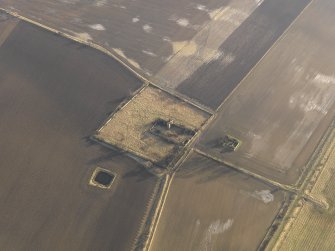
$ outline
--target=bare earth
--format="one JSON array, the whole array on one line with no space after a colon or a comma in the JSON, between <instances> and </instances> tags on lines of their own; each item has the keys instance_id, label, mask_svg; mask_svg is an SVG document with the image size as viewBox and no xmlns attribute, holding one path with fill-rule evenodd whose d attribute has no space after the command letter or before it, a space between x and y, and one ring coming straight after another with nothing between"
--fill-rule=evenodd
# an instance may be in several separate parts
<instances>
[{"instance_id":1,"label":"bare earth","mask_svg":"<svg viewBox=\"0 0 335 251\"><path fill-rule=\"evenodd\" d=\"M335 61L335 48L333 44L335 37L334 21L332 12L335 8L331 1L316 1L305 10L305 11L271 50L259 63L222 106L217 119L202 137L199 147L208 152L237 166L243 167L265 176L286 184L292 184L296 183L319 141L335 114L335 72L333 68ZM213 141L225 133L232 135L242 141L240 148L235 152L222 155L212 147Z\"/></svg>"},{"instance_id":2,"label":"bare earth","mask_svg":"<svg viewBox=\"0 0 335 251\"><path fill-rule=\"evenodd\" d=\"M18 22L18 19L14 18L11 17L5 14L0 12L0 46L5 42L7 38L11 33L12 31L16 26Z\"/></svg>"},{"instance_id":3,"label":"bare earth","mask_svg":"<svg viewBox=\"0 0 335 251\"><path fill-rule=\"evenodd\" d=\"M205 3L200 0L187 1L171 0L167 1L153 0L126 0L118 1L96 0L89 1L79 0L66 0L62 1L46 0L1 0L0 7L17 12L32 19L43 23L49 26L84 39L92 40L110 50L115 51L134 67L150 75L157 71L176 52L173 46L174 42L188 41L205 25L212 20L212 13L223 9L229 4L230 0L212 0Z\"/></svg>"},{"instance_id":4,"label":"bare earth","mask_svg":"<svg viewBox=\"0 0 335 251\"><path fill-rule=\"evenodd\" d=\"M165 1L157 0L126 0L118 1L96 0L89 1L81 0L1 0L0 7L15 12L51 27L85 40L93 41L118 55L122 60L136 70L149 78L157 84L177 91L207 106L216 109L259 60L311 0L213 0L205 2L201 0L184 1L174 0Z\"/></svg>"},{"instance_id":5,"label":"bare earth","mask_svg":"<svg viewBox=\"0 0 335 251\"><path fill-rule=\"evenodd\" d=\"M139 80L130 74L114 60L96 51L20 21L0 48L0 171L0 250L24 251L29 250L106 250L111 251L130 250L135 242L154 193L158 180L147 172L134 160L89 141L88 138L130 93L141 86ZM116 178L110 190L103 190L89 185L89 180L97 165L116 174Z\"/></svg>"},{"instance_id":6,"label":"bare earth","mask_svg":"<svg viewBox=\"0 0 335 251\"><path fill-rule=\"evenodd\" d=\"M286 197L286 193L233 170L193 153L190 158L182 165L172 182L169 192L150 251L168 251L172 250L179 251L193 250L198 251L210 250L214 251L231 250L237 251L241 250L256 251Z\"/></svg>"},{"instance_id":7,"label":"bare earth","mask_svg":"<svg viewBox=\"0 0 335 251\"><path fill-rule=\"evenodd\" d=\"M111 51L133 69L159 86L217 111L215 119L193 147L230 165L226 166L192 151L173 175L152 240L149 251L244 251L258 250L277 227L278 214L296 192L295 210L283 222L284 232L277 231L268 250L334 250L335 212L335 141L326 149L318 170L306 188L299 179L306 170L312 155L335 116L335 28L334 24L335 2L331 0L221 0L202 1L120 0L58 0L1 0L0 6L86 41L93 41ZM186 102L151 85L147 85L119 110L120 105L142 87L143 83L113 59L93 49L0 13L0 250L72 250L131 251L140 235L154 200L161 180L149 173L138 162L117 151L91 141L93 134L100 140L158 164L176 152L175 146L147 132L158 118L171 121L196 131L204 125L210 115ZM106 190L89 185L92 174L98 166L116 175L111 188ZM222 153L214 143L225 134L234 137L241 143L235 152ZM301 195L308 195L330 206L328 210L318 208ZM259 180L232 168L237 167L258 175Z\"/></svg>"},{"instance_id":8,"label":"bare earth","mask_svg":"<svg viewBox=\"0 0 335 251\"><path fill-rule=\"evenodd\" d=\"M268 0L260 1L248 0L242 3L236 0L231 2L231 6L235 7L238 3L242 4L236 8L225 10L226 13L221 13L223 19L227 18L226 23L239 23L243 16L247 18L225 39L220 36L230 31L224 26L213 22L205 31L206 33L201 35L203 40L198 45L199 50L195 53L196 59L189 62L188 66L192 69L192 65L196 64L203 50L212 46L217 45L218 41L213 39L209 36L210 32L214 32L217 24L220 28L216 37L223 40L212 60L202 60L203 64L184 81L177 83L176 90L216 110L221 103L222 103L271 47L301 12L311 0ZM263 3L249 15L247 8L252 6L252 2ZM181 69L179 65L174 65L175 69ZM170 79L174 79L175 74L171 74ZM185 71L184 66L181 70Z\"/></svg>"}]
</instances>

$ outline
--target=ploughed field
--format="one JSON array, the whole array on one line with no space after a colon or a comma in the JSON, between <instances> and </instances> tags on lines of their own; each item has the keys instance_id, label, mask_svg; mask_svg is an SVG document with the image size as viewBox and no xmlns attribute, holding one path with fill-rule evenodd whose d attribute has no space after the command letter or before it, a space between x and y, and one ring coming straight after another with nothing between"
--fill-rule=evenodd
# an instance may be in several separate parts
<instances>
[{"instance_id":1,"label":"ploughed field","mask_svg":"<svg viewBox=\"0 0 335 251\"><path fill-rule=\"evenodd\" d=\"M1 6L84 40L93 41L112 51L128 65L171 93L147 84L129 103L125 103L143 84L112 59L94 50L5 15L0 14L0 166L2 173L0 180L0 250L131 250L139 235L154 197L163 205L158 224L153 227L150 250L253 250L264 248L280 222L290 200L294 198L300 213L288 233L277 231L278 243L271 243L271 247L287 250L293 247L312 250L322 242L309 236L314 224L320 233L332 231L332 187L328 184L333 176L331 157L308 191L300 186L311 167L311 157L335 115L335 99L334 50L335 32L333 15L335 6L332 0L279 0L251 1L246 0L212 1L206 5L196 2L124 1L120 3L105 1L23 1L3 0ZM155 163L164 166L183 149L195 148L172 176L172 181L161 189L168 188L161 201L155 193L160 181L127 156L105 147L109 144L143 158L149 170ZM197 137L209 115L185 101L185 97L215 110L214 119L194 146L192 138ZM331 206L325 212L315 208L319 201ZM89 139L93 135L104 144L97 144ZM331 242L326 241L322 249L332 248ZM332 234L319 236L330 241ZM176 92L183 97L172 96Z\"/></svg>"},{"instance_id":2,"label":"ploughed field","mask_svg":"<svg viewBox=\"0 0 335 251\"><path fill-rule=\"evenodd\" d=\"M176 87L176 90L214 109L218 108L240 82L252 69L308 4L311 0L264 0L261 5L257 8L250 15L244 15L243 8L238 20L233 19L238 16L233 8L230 13L223 12L221 19L225 20L228 17L232 16L233 20L232 23L239 24L236 28L227 38L223 39L221 43L216 50L217 52L209 62L207 61ZM225 33L225 28L220 25L217 31L213 30L213 37L220 37L217 33ZM199 48L212 43L210 38L205 36L199 46ZM210 22L207 34L212 27ZM248 17L241 21L241 17ZM256 1L245 1L247 3ZM193 52L198 55L198 51ZM194 59L189 64L193 64ZM174 67L179 68L179 64Z\"/></svg>"},{"instance_id":3,"label":"ploughed field","mask_svg":"<svg viewBox=\"0 0 335 251\"><path fill-rule=\"evenodd\" d=\"M207 22L211 21L212 16L219 10L223 9L232 1L228 0L213 0L206 3L200 0L187 1L169 0L171 1L149 0L134 0L112 1L98 0L86 1L70 0L64 1L42 0L33 0L29 1L21 0L4 0L0 2L0 8L5 8L19 13L30 18L65 32L85 39L92 40L108 49L117 51L120 55L124 55L127 62L132 63L132 66L146 73L155 73L166 61L177 50L173 48L173 42L190 40Z\"/></svg>"},{"instance_id":4,"label":"ploughed field","mask_svg":"<svg viewBox=\"0 0 335 251\"><path fill-rule=\"evenodd\" d=\"M0 156L0 216L0 250L130 250L138 234L155 189L157 179L141 168L137 162L121 154L94 143L88 139L103 123L110 113L114 111L120 103L141 86L141 82L130 74L112 59L96 51L21 21L3 16L0 25ZM88 185L96 167L105 169L115 175L110 190Z\"/></svg>"},{"instance_id":5,"label":"ploughed field","mask_svg":"<svg viewBox=\"0 0 335 251\"><path fill-rule=\"evenodd\" d=\"M254 66L294 20L310 2L310 0L267 0L263 1L247 0L214 0L205 2L198 0L188 1L134 0L126 0L117 2L100 0L88 1L69 0L65 1L37 0L1 0L0 7L15 12L56 29L82 39L92 41L115 53L122 60L134 69L162 87L176 91L210 108L216 109Z\"/></svg>"},{"instance_id":6,"label":"ploughed field","mask_svg":"<svg viewBox=\"0 0 335 251\"><path fill-rule=\"evenodd\" d=\"M191 155L178 170L172 181L150 251L167 251L174 250L178 251L191 250L199 251L206 250L256 250L262 242L274 219L288 198L288 193L243 174L193 152Z\"/></svg>"},{"instance_id":7,"label":"ploughed field","mask_svg":"<svg viewBox=\"0 0 335 251\"><path fill-rule=\"evenodd\" d=\"M307 7L303 13L277 42L276 44L239 85L221 107L216 120L201 137L199 146L202 150L235 166L242 167L284 184L296 184L304 171L311 156L319 142L335 115L335 81L334 68L335 62L334 53L335 30L332 24L334 20L332 13L335 7L331 1L317 1ZM217 138L227 134L239 139L241 143L238 149L234 152L224 153L216 145Z\"/></svg>"}]
</instances>

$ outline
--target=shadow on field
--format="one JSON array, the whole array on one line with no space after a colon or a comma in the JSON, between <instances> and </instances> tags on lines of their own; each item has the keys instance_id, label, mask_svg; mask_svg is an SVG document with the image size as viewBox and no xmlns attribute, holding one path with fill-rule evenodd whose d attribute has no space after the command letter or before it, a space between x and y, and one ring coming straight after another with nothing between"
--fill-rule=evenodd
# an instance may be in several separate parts
<instances>
[{"instance_id":1,"label":"shadow on field","mask_svg":"<svg viewBox=\"0 0 335 251\"><path fill-rule=\"evenodd\" d=\"M106 147L101 146L101 145L93 140L89 137L84 137L83 139L87 147L88 146L97 147L101 148L100 152L103 152L103 154L97 158L91 159L88 163L88 164L93 165L100 165L103 163L109 162L114 160L115 158L124 154L120 151L110 149ZM132 178L137 177L137 181L139 182L144 181L148 179L153 177L153 175L149 173L143 168L139 164L136 169L131 170L125 173L122 177L123 178Z\"/></svg>"},{"instance_id":2,"label":"shadow on field","mask_svg":"<svg viewBox=\"0 0 335 251\"><path fill-rule=\"evenodd\" d=\"M140 182L153 178L153 175L151 174L143 168L140 168L139 166L139 168L129 171L122 176L124 178L132 178L137 177L137 182Z\"/></svg>"},{"instance_id":3,"label":"shadow on field","mask_svg":"<svg viewBox=\"0 0 335 251\"><path fill-rule=\"evenodd\" d=\"M89 137L84 137L83 140L84 141L86 146L89 147L96 147L100 148L101 156L92 159L87 162L88 164L93 165L98 165L104 162L112 161L115 157L120 156L123 154L122 152L115 150L110 149L101 145L93 140Z\"/></svg>"},{"instance_id":4,"label":"shadow on field","mask_svg":"<svg viewBox=\"0 0 335 251\"><path fill-rule=\"evenodd\" d=\"M179 170L177 174L177 177L185 179L190 178L198 177L196 182L199 183L211 182L211 181L225 177L231 177L239 174L239 172L218 163L205 157L197 155L193 155ZM244 176L248 179L250 177Z\"/></svg>"}]
</instances>

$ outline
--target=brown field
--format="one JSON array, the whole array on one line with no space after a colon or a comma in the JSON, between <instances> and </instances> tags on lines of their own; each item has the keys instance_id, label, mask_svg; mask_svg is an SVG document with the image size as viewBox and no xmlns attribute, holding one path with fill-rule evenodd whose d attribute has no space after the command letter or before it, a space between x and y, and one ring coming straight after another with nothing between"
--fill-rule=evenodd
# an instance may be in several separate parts
<instances>
[{"instance_id":1,"label":"brown field","mask_svg":"<svg viewBox=\"0 0 335 251\"><path fill-rule=\"evenodd\" d=\"M0 48L0 171L0 250L24 251L29 250L105 250L111 251L130 250L135 242L153 196L158 182L157 178L149 174L134 160L87 140L101 124L130 94L141 86L139 80L130 74L114 60L96 51L20 21ZM89 185L91 175L97 166L108 170L117 175L110 189L105 190ZM3 33L4 22L0 22L0 38Z\"/></svg>"},{"instance_id":2,"label":"brown field","mask_svg":"<svg viewBox=\"0 0 335 251\"><path fill-rule=\"evenodd\" d=\"M226 52L227 55L222 55L222 51L220 49L221 44L238 29L241 24L257 9L258 5L256 1L240 0L233 0L235 1L230 1L228 5L214 11L213 11L211 19L190 41L184 41L174 42L173 45L178 52L163 66L155 76L157 80L156 82L160 82L170 88L176 88L181 83L187 79L198 69L205 63L208 63L216 59L221 56L224 56L227 62L225 63L229 64L229 57L235 57Z\"/></svg>"},{"instance_id":3,"label":"brown field","mask_svg":"<svg viewBox=\"0 0 335 251\"><path fill-rule=\"evenodd\" d=\"M160 163L165 162L165 159L175 154L175 149L176 145L163 140L156 136L150 134L149 130L157 119L162 119L168 121L174 121L174 123L182 125L186 128L197 131L205 122L209 116L208 114L156 88L151 86L146 87L120 110L112 116L104 126L97 132L96 137L100 140L113 145L142 157L155 163Z\"/></svg>"},{"instance_id":4,"label":"brown field","mask_svg":"<svg viewBox=\"0 0 335 251\"><path fill-rule=\"evenodd\" d=\"M5 42L7 38L18 23L18 19L14 18L11 17L4 13L0 12L0 46Z\"/></svg>"},{"instance_id":5,"label":"brown field","mask_svg":"<svg viewBox=\"0 0 335 251\"><path fill-rule=\"evenodd\" d=\"M60 1L46 0L1 0L0 7L15 12L51 27L85 40L91 40L114 53L126 63L157 84L177 91L207 106L216 109L221 103L254 66L307 4L311 0L217 0L205 1L199 0L185 1L171 0L167 1L155 0L127 0L117 1L95 0L89 1L67 0Z\"/></svg>"},{"instance_id":6,"label":"brown field","mask_svg":"<svg viewBox=\"0 0 335 251\"><path fill-rule=\"evenodd\" d=\"M321 169L321 171L316 177L316 181L313 182L311 187L308 187L306 192L321 201L326 201L331 207L327 210L320 210L310 203L308 202L301 202L302 204L293 212L292 219L290 222L290 226L287 226L281 234L277 242L271 250L305 250L303 251L315 250L326 251L335 249L335 245L334 241L335 237L335 212L334 208L335 198L335 184L333 181L335 177L335 130L333 129L332 141L330 145L327 145L327 149L324 149L324 156L317 165L319 170ZM277 240L273 240L274 243Z\"/></svg>"},{"instance_id":7,"label":"brown field","mask_svg":"<svg viewBox=\"0 0 335 251\"><path fill-rule=\"evenodd\" d=\"M225 100L241 81L271 47L274 43L301 12L311 0L266 0L254 11L248 16L247 7L258 1L241 0L236 2L236 0L231 2L232 9L225 10L222 14L225 23L237 23L246 18L227 38L221 36L230 30L224 25L210 22L209 27L198 33L202 40L198 44L199 49L195 51L192 61L188 61L185 68L185 63L173 65L175 70L182 70L180 75L188 72L197 62L206 51L218 42L217 39L221 39L221 43L216 50L216 54L212 52L212 56L211 60L202 60L203 64L195 71L183 81L174 83L174 86L176 90L214 109L215 109ZM171 73L169 77L172 81L180 74ZM238 3L242 5L234 9L234 5ZM220 30L215 30L217 24ZM205 59L210 56L205 54ZM216 34L212 37L208 35Z\"/></svg>"},{"instance_id":8,"label":"brown field","mask_svg":"<svg viewBox=\"0 0 335 251\"><path fill-rule=\"evenodd\" d=\"M231 0L213 0L205 3L201 0L185 1L171 0L167 1L153 0L132 0L112 1L98 0L86 1L68 0L64 1L44 0L1 0L0 7L15 11L34 20L81 38L92 40L110 50L115 51L123 57L127 63L149 75L154 73L165 64L168 58L177 52L173 42L188 41L205 25L209 22L214 14L228 6Z\"/></svg>"},{"instance_id":9,"label":"brown field","mask_svg":"<svg viewBox=\"0 0 335 251\"><path fill-rule=\"evenodd\" d=\"M66 250L129 251L148 243L146 251L218 251L287 250L335 250L335 183L335 138L322 149L316 167L311 164L321 147L319 143L335 117L335 29L334 22L335 4L333 0L213 0L203 4L202 0L184 1L136 0L106 1L58 0L1 0L0 6L80 39L96 43L109 50L128 65L128 69L104 53L4 14L0 12L0 251ZM165 166L178 155L183 153L175 169L162 179L148 172L139 162L143 158L148 166ZM211 116L191 102L215 112L213 121L195 144L187 144ZM94 179L98 169L116 177L111 185L97 184ZM230 139L237 146L234 152L224 152L221 146ZM129 67L144 76L145 86L134 74L130 74ZM141 158L129 158L123 151L129 152ZM291 209L282 222L289 204ZM158 119L165 120L156 128ZM308 177L304 183L301 177Z\"/></svg>"},{"instance_id":10,"label":"brown field","mask_svg":"<svg viewBox=\"0 0 335 251\"><path fill-rule=\"evenodd\" d=\"M171 251L169 250L182 251L190 250L194 251L215 250L221 251L226 250L256 250L260 244L287 196L285 192L256 180L199 155L193 153L190 158L180 167L172 182L168 195L150 250Z\"/></svg>"},{"instance_id":11,"label":"brown field","mask_svg":"<svg viewBox=\"0 0 335 251\"><path fill-rule=\"evenodd\" d=\"M309 159L335 114L335 78L333 66L335 62L335 49L333 42L335 38L334 18L333 13L335 6L331 0L326 1L315 1L304 12L277 43L241 83L220 109L217 119L202 136L199 146L202 150L224 160L233 165L245 168L285 184L295 184L301 175ZM218 137L222 137L225 133L240 139L242 143L236 152L222 154L212 145Z\"/></svg>"}]
</instances>

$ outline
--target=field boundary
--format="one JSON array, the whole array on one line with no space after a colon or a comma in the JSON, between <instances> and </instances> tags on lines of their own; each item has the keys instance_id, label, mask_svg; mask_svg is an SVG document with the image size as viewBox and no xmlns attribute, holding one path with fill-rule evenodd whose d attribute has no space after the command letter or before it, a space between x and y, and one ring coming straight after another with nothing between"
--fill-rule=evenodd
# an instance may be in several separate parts
<instances>
[{"instance_id":1,"label":"field boundary","mask_svg":"<svg viewBox=\"0 0 335 251\"><path fill-rule=\"evenodd\" d=\"M179 155L175 157L175 159L167 166L168 172L164 177L165 181L162 190L158 193L153 206L151 210L153 211L149 216L146 221L145 226L141 234L142 238L139 238L134 250L135 251L149 251L156 232L160 217L163 211L164 207L168 194L171 185L174 177L178 169L185 160L194 152L194 148L192 146L199 136L204 129L209 125L210 121L214 119L215 115L211 115L205 123L197 132L183 149Z\"/></svg>"},{"instance_id":2,"label":"field boundary","mask_svg":"<svg viewBox=\"0 0 335 251\"><path fill-rule=\"evenodd\" d=\"M240 167L238 167L229 162L228 162L204 152L199 149L195 148L195 152L203 156L213 160L237 171L261 181L274 186L281 189L292 193L296 193L298 192L298 188L294 186L289 185L285 185L270 179L258 174L252 172Z\"/></svg>"},{"instance_id":3,"label":"field boundary","mask_svg":"<svg viewBox=\"0 0 335 251\"><path fill-rule=\"evenodd\" d=\"M19 13L2 8L0 8L0 11L6 13L11 16L15 17L26 22L34 25L48 31L59 35L63 37L77 42L78 43L86 45L99 51L111 57L126 68L133 74L143 81L144 82L148 82L148 80L134 69L123 61L121 58L114 53L97 44L90 41L84 40L66 33L50 27L41 23L21 15Z\"/></svg>"},{"instance_id":4,"label":"field boundary","mask_svg":"<svg viewBox=\"0 0 335 251\"><path fill-rule=\"evenodd\" d=\"M277 231L278 227L282 224L282 221L285 216L291 209L292 203L295 199L296 195L294 193L292 196L292 194L288 196L288 198L283 201L281 207L269 228L264 238L260 243L259 247L258 247L257 251L261 251L265 250L272 239L274 235Z\"/></svg>"},{"instance_id":5,"label":"field boundary","mask_svg":"<svg viewBox=\"0 0 335 251\"><path fill-rule=\"evenodd\" d=\"M133 67L125 62L124 58L121 57L116 53L103 47L103 46L97 44L91 41L82 39L59 30L48 26L24 16L20 15L19 13L2 8L0 8L0 12L1 11L9 15L18 19L34 25L48 31L68 39L87 46L96 50L114 59L140 80L144 83L149 84L191 105L200 109L201 110L210 114L216 113L210 108L176 91L173 91L158 85L154 83L144 76L145 73L138 69Z\"/></svg>"},{"instance_id":6,"label":"field boundary","mask_svg":"<svg viewBox=\"0 0 335 251\"><path fill-rule=\"evenodd\" d=\"M111 113L96 131L100 130L115 114L129 103L135 97L148 86L151 86L160 90L183 102L208 114L209 116L203 125L207 125L215 112L209 108L177 92L166 89L150 81L122 60L119 56L95 43L81 39L45 25L31 19L23 16L15 12L0 8L0 11L5 13L10 16L33 25L47 31L96 50L110 57L118 62L143 83L138 89L131 93L129 97L119 104L117 108ZM156 193L153 197L151 202L152 204L148 210L147 215L143 217L143 222L139 229L138 234L134 242L134 250L149 250L157 226L174 174L175 173L171 170L162 177ZM170 168L177 166L186 159L190 152L190 146L193 141L199 134L203 127L201 127L198 132L175 159L169 166ZM96 138L92 136L88 139L103 145L105 147L115 150L116 148L106 143L98 141ZM130 154L127 155L135 158L138 156Z\"/></svg>"},{"instance_id":7,"label":"field boundary","mask_svg":"<svg viewBox=\"0 0 335 251\"><path fill-rule=\"evenodd\" d=\"M299 188L299 192L296 197L293 201L290 207L282 221L277 230L272 237L271 240L265 250L279 250L282 244L294 223L297 216L302 209L305 203L311 203L315 206L322 210L329 210L330 206L327 202L321 201L310 194L309 192L314 186L319 176L324 169L324 165L321 163L324 158L327 158L327 154L330 154L329 148L332 147L332 143L335 139L335 121L334 119L324 135L310 160L308 165L310 166L304 181Z\"/></svg>"},{"instance_id":8,"label":"field boundary","mask_svg":"<svg viewBox=\"0 0 335 251\"><path fill-rule=\"evenodd\" d=\"M145 221L142 226L142 228L139 232L137 239L135 240L135 244L133 248L134 251L148 251L152 242L153 237L159 221L166 199L169 190L173 179L173 175L167 174L162 179L159 185L158 191L155 195L155 198L153 198L153 202Z\"/></svg>"},{"instance_id":9,"label":"field boundary","mask_svg":"<svg viewBox=\"0 0 335 251\"><path fill-rule=\"evenodd\" d=\"M269 54L272 49L276 47L281 40L286 36L287 32L294 24L297 20L303 13L312 3L315 0L310 0L310 1L302 10L292 21L290 25L288 25L286 29L284 31L278 38L270 47L265 53L258 61L243 78L231 92L225 99L218 107L215 111L217 112L223 109L222 107L223 107L226 102L236 91L240 86L240 84L252 74L257 66L262 62L265 57Z\"/></svg>"},{"instance_id":10,"label":"field boundary","mask_svg":"<svg viewBox=\"0 0 335 251\"><path fill-rule=\"evenodd\" d=\"M87 46L96 50L114 59L140 80L143 84L125 100L109 115L96 132L101 130L115 115L119 111L125 107L129 102L150 85L206 113L210 116L190 141L168 166L168 172L162 176L157 189L154 193L151 204L147 210L147 214L143 218L143 224L141 224L138 236L135 240L134 250L139 251L149 251L154 238L159 221L162 214L169 190L177 170L180 166L189 156L193 152L215 161L244 174L266 183L274 186L290 193L291 198L287 204L283 203L282 208L277 215L260 245L261 249L275 248L281 243L280 239L285 237L294 221L294 216L300 211L305 200L326 209L329 207L306 192L307 186L314 186L310 182L316 174L318 164L329 139L329 130L335 130L333 121L332 127L328 128L328 132L324 135L306 167L305 171L295 185L286 185L235 165L215 156L193 147L199 136L211 123L216 118L217 112L223 110L224 105L227 101L241 85L240 85L254 70L259 64L278 44L286 35L288 30L294 25L296 21L302 14L315 0L311 0L284 31L281 35L237 85L219 106L216 110L211 109L188 97L174 90L167 89L152 82L139 72L140 70L127 64L123 58L117 54L93 42L81 39L45 25L12 11L0 8L1 11L9 15L53 33L65 38ZM92 139L100 144L112 148L109 144L101 142L93 136ZM137 153L130 153L140 157L143 158ZM283 217L279 223L278 217ZM273 231L274 223L277 228ZM283 233L285 236L281 237Z\"/></svg>"}]
</instances>

